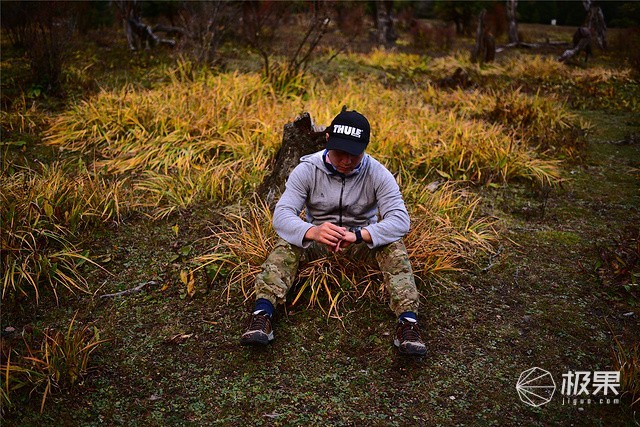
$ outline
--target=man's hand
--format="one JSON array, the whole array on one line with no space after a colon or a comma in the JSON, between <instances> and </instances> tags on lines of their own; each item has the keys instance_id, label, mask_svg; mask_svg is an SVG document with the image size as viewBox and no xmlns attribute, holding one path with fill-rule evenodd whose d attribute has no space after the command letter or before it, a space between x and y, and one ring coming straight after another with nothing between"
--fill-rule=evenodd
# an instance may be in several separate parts
<instances>
[{"instance_id":1,"label":"man's hand","mask_svg":"<svg viewBox=\"0 0 640 427\"><path fill-rule=\"evenodd\" d=\"M329 246L331 251L336 252L346 248L357 240L355 233L348 231L345 227L340 227L328 222L326 222L321 225L311 227L305 234L304 239L316 241ZM371 243L371 237L367 229L362 229L361 232L364 242Z\"/></svg>"},{"instance_id":2,"label":"man's hand","mask_svg":"<svg viewBox=\"0 0 640 427\"><path fill-rule=\"evenodd\" d=\"M348 232L346 228L338 226L328 222L326 222L318 226L311 227L305 234L304 239L311 240L327 245L335 250L345 238L346 234L354 234ZM354 242L355 240L355 234L354 236Z\"/></svg>"},{"instance_id":3,"label":"man's hand","mask_svg":"<svg viewBox=\"0 0 640 427\"><path fill-rule=\"evenodd\" d=\"M337 252L341 250L346 248L357 240L355 233L348 231L347 231L344 236L342 240L335 245L335 247L331 247L332 252Z\"/></svg>"}]
</instances>

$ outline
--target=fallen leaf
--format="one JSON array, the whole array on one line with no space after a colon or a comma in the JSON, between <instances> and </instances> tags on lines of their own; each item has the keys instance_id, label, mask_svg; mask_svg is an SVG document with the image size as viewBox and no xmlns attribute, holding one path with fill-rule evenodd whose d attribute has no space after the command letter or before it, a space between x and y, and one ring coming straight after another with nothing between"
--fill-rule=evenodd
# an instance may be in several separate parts
<instances>
[{"instance_id":1,"label":"fallen leaf","mask_svg":"<svg viewBox=\"0 0 640 427\"><path fill-rule=\"evenodd\" d=\"M186 285L187 295L192 298L195 293L195 281L194 276L192 271L190 271L182 270L180 273L180 277L182 282Z\"/></svg>"},{"instance_id":2,"label":"fallen leaf","mask_svg":"<svg viewBox=\"0 0 640 427\"><path fill-rule=\"evenodd\" d=\"M188 245L180 248L179 253L181 256L186 257L190 255L193 249L193 247L192 245Z\"/></svg>"},{"instance_id":3,"label":"fallen leaf","mask_svg":"<svg viewBox=\"0 0 640 427\"><path fill-rule=\"evenodd\" d=\"M189 338L193 337L193 333L189 334L177 334L167 339L168 342L180 343L183 342Z\"/></svg>"}]
</instances>

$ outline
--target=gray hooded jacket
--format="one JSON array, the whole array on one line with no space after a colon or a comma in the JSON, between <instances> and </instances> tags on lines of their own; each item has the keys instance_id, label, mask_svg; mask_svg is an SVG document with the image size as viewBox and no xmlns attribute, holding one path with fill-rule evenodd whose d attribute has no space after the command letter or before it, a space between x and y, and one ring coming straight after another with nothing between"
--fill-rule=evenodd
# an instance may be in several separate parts
<instances>
[{"instance_id":1,"label":"gray hooded jacket","mask_svg":"<svg viewBox=\"0 0 640 427\"><path fill-rule=\"evenodd\" d=\"M292 172L287 181L285 191L275 207L273 222L274 227L279 236L291 244L301 247L308 247L311 241L304 241L304 234L313 226L328 222L348 228L358 226L366 228L372 239L371 248L391 243L400 239L410 230L410 219L398 186L392 174L378 161L365 154L360 165L353 174L345 176L331 169L326 165L323 157L324 151L301 157L301 162ZM306 205L306 221L300 217L300 213Z\"/></svg>"}]
</instances>

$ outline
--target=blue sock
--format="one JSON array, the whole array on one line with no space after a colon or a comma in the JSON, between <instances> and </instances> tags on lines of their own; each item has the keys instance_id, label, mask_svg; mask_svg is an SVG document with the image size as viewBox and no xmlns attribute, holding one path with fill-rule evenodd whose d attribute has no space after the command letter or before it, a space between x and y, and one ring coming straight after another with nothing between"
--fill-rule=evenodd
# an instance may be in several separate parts
<instances>
[{"instance_id":1,"label":"blue sock","mask_svg":"<svg viewBox=\"0 0 640 427\"><path fill-rule=\"evenodd\" d=\"M256 300L256 302L254 312L255 313L261 311L265 312L269 317L272 317L274 313L275 309L272 303L268 300L264 298L260 298Z\"/></svg>"},{"instance_id":2,"label":"blue sock","mask_svg":"<svg viewBox=\"0 0 640 427\"><path fill-rule=\"evenodd\" d=\"M407 312L403 312L399 317L399 320L408 320L414 322L414 323L417 322L417 316L415 312L409 311L405 311Z\"/></svg>"}]
</instances>

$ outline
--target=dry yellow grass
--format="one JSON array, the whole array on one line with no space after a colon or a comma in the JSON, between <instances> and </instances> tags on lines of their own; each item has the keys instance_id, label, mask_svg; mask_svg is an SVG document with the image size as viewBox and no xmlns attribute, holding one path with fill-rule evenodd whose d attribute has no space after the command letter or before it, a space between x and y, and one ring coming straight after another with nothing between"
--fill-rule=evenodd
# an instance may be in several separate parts
<instances>
[{"instance_id":1,"label":"dry yellow grass","mask_svg":"<svg viewBox=\"0 0 640 427\"><path fill-rule=\"evenodd\" d=\"M85 262L92 263L85 252L79 249L73 242L74 233L80 229L106 221L120 221L121 214L133 207L124 181L108 182L87 172L75 174L65 172L65 167L57 162L36 170L23 168L12 174L1 174L0 185L3 189L0 198L2 232L1 232L3 276L2 281L2 298L33 294L38 302L43 287L51 290L57 301L59 288L72 292L88 292L88 284L77 268Z\"/></svg>"},{"instance_id":2,"label":"dry yellow grass","mask_svg":"<svg viewBox=\"0 0 640 427\"><path fill-rule=\"evenodd\" d=\"M378 82L361 83L358 79L350 79L331 85L318 81L311 81L306 93L281 95L256 74L236 74L205 75L186 81L173 77L166 85L141 92L130 87L118 92L104 92L57 118L48 133L47 142L62 149L95 155L97 168L116 174L150 170L165 174L182 173L196 167L212 168L212 162L227 170L227 160L251 159L258 151L270 156L279 142L282 125L302 111L310 111L318 123L328 123L342 104L358 110L371 118L375 135L369 151L383 159L402 161L405 167L416 173L443 172L450 178L483 182L490 180L506 181L517 177L551 183L558 179L555 163L541 159L527 146L551 146L566 139L562 133L575 119L559 103L538 97L530 97L518 92L509 95L476 91L441 92L430 86L425 88L411 87L391 89ZM555 130L541 144L532 140L542 130ZM374 53L370 59L378 61L381 54ZM143 183L140 188L151 187Z\"/></svg>"},{"instance_id":3,"label":"dry yellow grass","mask_svg":"<svg viewBox=\"0 0 640 427\"><path fill-rule=\"evenodd\" d=\"M451 184L445 184L432 193L423 181L415 181L410 177L404 180L405 191L413 194L408 198L412 221L412 227L405 240L412 265L419 278L437 283L444 283L442 274L460 269L462 260L472 260L478 251L490 251L497 238L493 219L480 217L477 211L480 199ZM227 301L232 292L241 292L247 300L253 296L253 284L262 264L275 244L276 236L271 224L272 213L264 203L257 198L243 213L228 215L229 225L212 230L212 251L196 258L197 269L215 270L212 280L223 278L226 283ZM370 265L332 254L301 266L298 277L301 284L291 301L292 306L299 302L305 291L310 290L311 294L308 305L318 305L327 316L339 318L344 314L340 307L343 300L355 300L364 296L370 291L380 293L382 282L377 270Z\"/></svg>"},{"instance_id":4,"label":"dry yellow grass","mask_svg":"<svg viewBox=\"0 0 640 427\"><path fill-rule=\"evenodd\" d=\"M411 205L415 228L438 239L420 242L415 233L408 236L413 257L424 276L456 268L458 258L452 254L452 245L485 249L491 238L490 224L474 219L473 209L465 214L464 228L456 228L443 211L434 212L423 205L431 196L420 193L420 185L434 178L484 183L523 179L549 185L560 181L559 162L544 154L559 149L571 155L577 144L572 132L585 129L558 99L513 91L441 90L431 84L392 86L357 75L328 84L312 76L280 76L271 82L254 73L214 73L181 60L175 67L155 70L159 77L156 87L142 89L131 86L101 92L51 119L45 142L67 153L80 154L93 162L81 171L64 172L61 164L33 175L2 177L12 199L2 201L22 208L36 205L38 214L66 236L69 231L109 220L118 222L123 211L140 210L159 219L203 201L225 204L250 196L267 172L266 165L280 143L282 127L302 111L309 111L318 124L327 124L344 104L369 116L374 131L369 151L397 174L411 200L420 200ZM346 60L384 70L411 68L432 75L449 75L457 66L473 67L461 51L441 60L377 50L368 55L350 54ZM505 73L515 75L550 69L574 79L580 77L534 56L524 66L516 63L475 68L478 74ZM29 131L38 115L24 106L21 114L3 117L18 131ZM472 207L478 202L462 197L452 197L456 205ZM247 269L236 270L243 280L233 280L246 289ZM38 229L27 213L26 233ZM458 191L446 186L448 193L437 193L441 201ZM18 191L18 181L32 182L27 191ZM332 297L329 311L334 313L336 300ZM233 262L242 262L243 255L233 255ZM220 262L231 263L227 254Z\"/></svg>"}]
</instances>

